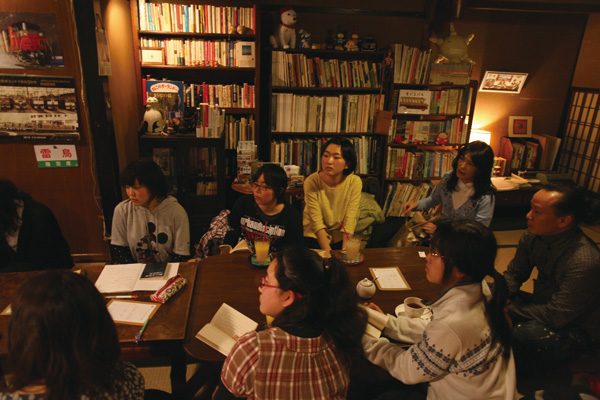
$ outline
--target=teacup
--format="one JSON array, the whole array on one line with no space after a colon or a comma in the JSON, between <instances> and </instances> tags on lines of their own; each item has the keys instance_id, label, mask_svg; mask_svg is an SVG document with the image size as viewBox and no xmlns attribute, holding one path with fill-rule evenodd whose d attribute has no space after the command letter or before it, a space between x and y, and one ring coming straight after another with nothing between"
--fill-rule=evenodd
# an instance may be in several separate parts
<instances>
[{"instance_id":1,"label":"teacup","mask_svg":"<svg viewBox=\"0 0 600 400\"><path fill-rule=\"evenodd\" d=\"M417 297L407 297L404 301L404 311L406 315L410 318L416 318L422 315L426 308L421 299Z\"/></svg>"}]
</instances>

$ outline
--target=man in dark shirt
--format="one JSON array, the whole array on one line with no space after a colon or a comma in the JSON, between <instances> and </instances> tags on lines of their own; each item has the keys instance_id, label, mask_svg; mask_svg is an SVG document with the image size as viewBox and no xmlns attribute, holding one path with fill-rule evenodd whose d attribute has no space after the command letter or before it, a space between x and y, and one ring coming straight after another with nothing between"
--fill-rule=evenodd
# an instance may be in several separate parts
<instances>
[{"instance_id":1,"label":"man in dark shirt","mask_svg":"<svg viewBox=\"0 0 600 400\"><path fill-rule=\"evenodd\" d=\"M595 243L578 228L579 222L595 222L597 207L590 207L583 192L574 186L558 185L546 185L533 196L530 210L526 217L528 230L521 237L516 254L504 275L507 282L511 300L508 305L508 311L513 323L513 334L515 357L527 360L556 359L575 357L596 352L600 341L600 251ZM538 268L538 277L535 281L533 294L519 291L521 284L529 278L534 267Z\"/></svg>"}]
</instances>

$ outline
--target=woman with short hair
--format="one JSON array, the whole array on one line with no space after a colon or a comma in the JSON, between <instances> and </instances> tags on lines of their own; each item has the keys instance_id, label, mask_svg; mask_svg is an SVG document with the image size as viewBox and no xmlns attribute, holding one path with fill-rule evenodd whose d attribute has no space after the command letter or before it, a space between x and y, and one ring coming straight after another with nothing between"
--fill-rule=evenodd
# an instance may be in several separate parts
<instances>
[{"instance_id":1,"label":"woman with short hair","mask_svg":"<svg viewBox=\"0 0 600 400\"><path fill-rule=\"evenodd\" d=\"M187 213L174 197L169 195L165 177L159 166L151 160L138 160L129 164L121 173L121 183L125 188L128 198L117 205L113 216L110 247L112 261L117 264L136 263L171 262L184 262L189 259L190 241L189 222Z\"/></svg>"}]
</instances>

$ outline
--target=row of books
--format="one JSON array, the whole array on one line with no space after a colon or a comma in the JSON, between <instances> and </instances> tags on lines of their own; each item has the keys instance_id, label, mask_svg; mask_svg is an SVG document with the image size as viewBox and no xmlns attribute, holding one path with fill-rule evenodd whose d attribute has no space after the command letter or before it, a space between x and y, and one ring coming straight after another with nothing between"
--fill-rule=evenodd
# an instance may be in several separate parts
<instances>
[{"instance_id":1,"label":"row of books","mask_svg":"<svg viewBox=\"0 0 600 400\"><path fill-rule=\"evenodd\" d=\"M224 85L220 84L215 85L203 83L199 84L184 84L185 96L185 105L188 107L195 107L201 103L228 108L255 108L255 86L247 83L239 84Z\"/></svg>"},{"instance_id":2,"label":"row of books","mask_svg":"<svg viewBox=\"0 0 600 400\"><path fill-rule=\"evenodd\" d=\"M256 128L254 116L244 117L238 117L231 115L227 115L225 118L225 128L224 132L225 138L225 149L237 149L239 141L256 141Z\"/></svg>"},{"instance_id":3,"label":"row of books","mask_svg":"<svg viewBox=\"0 0 600 400\"><path fill-rule=\"evenodd\" d=\"M144 38L140 38L140 47L152 47L164 49L164 64L172 66L220 67L249 67L251 68L255 66L255 46L254 42L235 40L176 39L170 38L164 39Z\"/></svg>"},{"instance_id":4,"label":"row of books","mask_svg":"<svg viewBox=\"0 0 600 400\"><path fill-rule=\"evenodd\" d=\"M401 144L428 144L451 145L462 144L466 142L466 138L467 132L464 118L454 118L454 119L442 121L413 121L401 119L393 119L388 137L390 142L395 142Z\"/></svg>"},{"instance_id":5,"label":"row of books","mask_svg":"<svg viewBox=\"0 0 600 400\"><path fill-rule=\"evenodd\" d=\"M196 195L217 195L218 193L218 187L217 182L211 181L198 181L196 185Z\"/></svg>"},{"instance_id":6,"label":"row of books","mask_svg":"<svg viewBox=\"0 0 600 400\"><path fill-rule=\"evenodd\" d=\"M145 0L138 0L139 20L140 30L166 32L183 32L227 34L235 32L235 28L240 25L251 29L255 34L255 7L228 7L208 5L199 5L193 4L189 5L166 3L152 3Z\"/></svg>"},{"instance_id":7,"label":"row of books","mask_svg":"<svg viewBox=\"0 0 600 400\"><path fill-rule=\"evenodd\" d=\"M206 176L213 177L217 175L217 158L216 149L213 147L190 147L188 152L189 156L189 169L194 172L196 176L205 178Z\"/></svg>"},{"instance_id":8,"label":"row of books","mask_svg":"<svg viewBox=\"0 0 600 400\"><path fill-rule=\"evenodd\" d=\"M393 44L392 49L394 56L394 83L401 84L427 84L429 77L431 62L431 49L425 50L403 44Z\"/></svg>"},{"instance_id":9,"label":"row of books","mask_svg":"<svg viewBox=\"0 0 600 400\"><path fill-rule=\"evenodd\" d=\"M505 158L509 166L511 172L522 170L543 170L552 171L562 139L552 136L544 134L534 134L530 138L518 138L502 137L500 143L499 156Z\"/></svg>"},{"instance_id":10,"label":"row of books","mask_svg":"<svg viewBox=\"0 0 600 400\"><path fill-rule=\"evenodd\" d=\"M299 169L298 173L307 176L314 172L319 171L321 167L321 154L323 150L322 146L326 142L327 138L290 138L286 140L273 140L271 144L271 161L279 163L283 165L297 165ZM354 173L363 174L377 174L380 157L379 156L382 137L362 136L360 137L349 138L354 144L357 157L357 166Z\"/></svg>"},{"instance_id":11,"label":"row of books","mask_svg":"<svg viewBox=\"0 0 600 400\"><path fill-rule=\"evenodd\" d=\"M430 72L429 81L430 85L448 84L457 85L469 85L471 77L472 64L468 64L432 64Z\"/></svg>"},{"instance_id":12,"label":"row of books","mask_svg":"<svg viewBox=\"0 0 600 400\"><path fill-rule=\"evenodd\" d=\"M432 184L425 182L419 185L415 185L408 183L392 182L387 185L386 193L383 210L385 217L399 217L404 216L402 213L402 209L405 203L409 201L417 201L426 198L432 190Z\"/></svg>"},{"instance_id":13,"label":"row of books","mask_svg":"<svg viewBox=\"0 0 600 400\"><path fill-rule=\"evenodd\" d=\"M386 178L404 178L408 179L427 178L437 178L452 170L452 163L457 153L455 150L431 151L412 151L409 149L387 147L387 153L385 171Z\"/></svg>"},{"instance_id":14,"label":"row of books","mask_svg":"<svg viewBox=\"0 0 600 400\"><path fill-rule=\"evenodd\" d=\"M403 114L438 115L447 115L464 114L467 112L469 100L469 88L455 88L457 89L439 90L394 90L394 94L392 98L392 106L397 107L397 112Z\"/></svg>"},{"instance_id":15,"label":"row of books","mask_svg":"<svg viewBox=\"0 0 600 400\"><path fill-rule=\"evenodd\" d=\"M349 133L372 132L376 106L383 107L383 97L378 102L379 95L358 95L350 94L335 96L306 96L287 93L273 93L272 98L272 111L271 130L275 132L345 132Z\"/></svg>"},{"instance_id":16,"label":"row of books","mask_svg":"<svg viewBox=\"0 0 600 400\"><path fill-rule=\"evenodd\" d=\"M205 104L199 104L196 108L196 137L201 138L219 138L222 136L225 124L225 111L218 107Z\"/></svg>"},{"instance_id":17,"label":"row of books","mask_svg":"<svg viewBox=\"0 0 600 400\"><path fill-rule=\"evenodd\" d=\"M298 87L332 87L355 88L378 88L380 84L378 79L381 69L381 63L376 63L363 60L347 61L335 59L324 60L318 57L310 58L303 54L288 53L280 51L272 51L272 77L271 82L273 86Z\"/></svg>"}]
</instances>

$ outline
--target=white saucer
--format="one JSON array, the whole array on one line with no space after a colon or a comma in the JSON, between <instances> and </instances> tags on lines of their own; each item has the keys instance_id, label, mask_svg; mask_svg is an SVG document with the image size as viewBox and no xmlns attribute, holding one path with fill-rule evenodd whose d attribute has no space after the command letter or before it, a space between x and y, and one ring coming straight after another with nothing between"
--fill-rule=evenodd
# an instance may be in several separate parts
<instances>
[{"instance_id":1,"label":"white saucer","mask_svg":"<svg viewBox=\"0 0 600 400\"><path fill-rule=\"evenodd\" d=\"M420 317L422 320L430 322L433 314L431 308L427 307L426 307L423 313ZM401 304L396 307L395 312L396 316L405 316L404 312L405 308L404 304Z\"/></svg>"}]
</instances>

